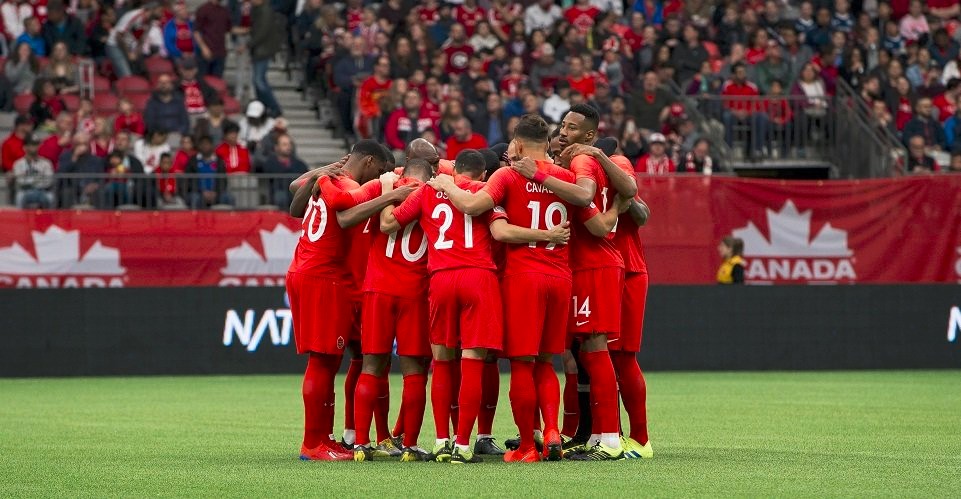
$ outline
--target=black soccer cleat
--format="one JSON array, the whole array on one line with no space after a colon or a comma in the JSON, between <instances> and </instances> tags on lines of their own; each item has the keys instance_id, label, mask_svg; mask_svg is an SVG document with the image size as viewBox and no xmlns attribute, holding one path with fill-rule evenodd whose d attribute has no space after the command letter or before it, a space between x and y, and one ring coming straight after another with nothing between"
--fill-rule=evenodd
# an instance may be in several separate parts
<instances>
[{"instance_id":1,"label":"black soccer cleat","mask_svg":"<svg viewBox=\"0 0 961 499\"><path fill-rule=\"evenodd\" d=\"M494 437L487 437L476 440L473 450L474 454L483 455L501 456L505 454L505 450L498 445Z\"/></svg>"}]
</instances>

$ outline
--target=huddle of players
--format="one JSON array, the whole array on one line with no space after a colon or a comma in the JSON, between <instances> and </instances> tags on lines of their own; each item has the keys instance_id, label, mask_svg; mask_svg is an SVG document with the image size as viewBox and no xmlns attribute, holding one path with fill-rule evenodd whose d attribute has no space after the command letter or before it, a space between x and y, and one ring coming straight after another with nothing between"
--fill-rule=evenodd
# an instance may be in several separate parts
<instances>
[{"instance_id":1,"label":"huddle of players","mask_svg":"<svg viewBox=\"0 0 961 499\"><path fill-rule=\"evenodd\" d=\"M646 388L637 361L648 281L638 231L650 212L638 196L632 165L627 159L593 148L599 116L590 106L574 106L564 117L552 151L546 122L536 114L522 117L507 151L511 166L498 169L484 183L486 162L479 152L467 149L456 157L452 170L411 153L401 173L383 173L390 155L376 142L360 141L342 162L310 172L292 184L291 215L303 218L303 232L286 279L298 352L310 355L303 385L305 428L301 459L370 461L376 453L399 454L402 461L480 462L479 449L468 444L482 405L486 360L498 354L511 360L510 402L520 438L503 458L509 463L545 460L613 460L654 455L647 437ZM334 381L346 345L359 339L363 360L354 391L348 379L348 420L353 418L353 442L336 442L333 435ZM395 340L404 383L399 419L392 433L386 429L389 363ZM427 370L430 366L436 444L430 453L416 446L426 405ZM580 407L571 425L565 412L565 441L559 428L560 386L552 365L553 356L564 352L568 372L564 411ZM618 402L618 388L630 420L630 434L621 435ZM369 439L371 419L377 419L379 445L375 449Z\"/></svg>"}]
</instances>

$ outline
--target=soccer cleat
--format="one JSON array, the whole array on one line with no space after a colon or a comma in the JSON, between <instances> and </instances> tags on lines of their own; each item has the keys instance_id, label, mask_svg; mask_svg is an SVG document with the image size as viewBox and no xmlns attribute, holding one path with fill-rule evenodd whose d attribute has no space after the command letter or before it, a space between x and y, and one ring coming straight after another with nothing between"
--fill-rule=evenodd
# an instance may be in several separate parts
<instances>
[{"instance_id":1,"label":"soccer cleat","mask_svg":"<svg viewBox=\"0 0 961 499\"><path fill-rule=\"evenodd\" d=\"M625 459L624 450L620 448L615 448L609 447L600 442L595 445L585 452L571 456L570 460L577 461L606 461L621 460Z\"/></svg>"},{"instance_id":2,"label":"soccer cleat","mask_svg":"<svg viewBox=\"0 0 961 499\"><path fill-rule=\"evenodd\" d=\"M469 448L467 450L463 450L459 447L455 446L454 450L450 457L450 464L470 464L483 462L484 461Z\"/></svg>"},{"instance_id":3,"label":"soccer cleat","mask_svg":"<svg viewBox=\"0 0 961 499\"><path fill-rule=\"evenodd\" d=\"M525 450L519 449L506 452L504 456L504 462L518 462L529 463L537 462L541 461L540 454L535 448L532 447Z\"/></svg>"},{"instance_id":4,"label":"soccer cleat","mask_svg":"<svg viewBox=\"0 0 961 499\"><path fill-rule=\"evenodd\" d=\"M300 454L300 459L306 461L346 461L352 459L352 454L346 451L321 443L316 447L309 449L302 446Z\"/></svg>"},{"instance_id":5,"label":"soccer cleat","mask_svg":"<svg viewBox=\"0 0 961 499\"><path fill-rule=\"evenodd\" d=\"M505 440L505 447L510 450L517 450L520 446L520 440L519 435L517 438L509 439ZM538 452L543 452L543 438L535 435L535 446Z\"/></svg>"},{"instance_id":6,"label":"soccer cleat","mask_svg":"<svg viewBox=\"0 0 961 499\"><path fill-rule=\"evenodd\" d=\"M402 454L401 448L396 447L391 439L384 439L375 447L373 449L374 456L379 457L398 457Z\"/></svg>"},{"instance_id":7,"label":"soccer cleat","mask_svg":"<svg viewBox=\"0 0 961 499\"><path fill-rule=\"evenodd\" d=\"M415 446L416 447L408 447L403 449L400 458L400 462L412 462L427 461L431 454L425 450Z\"/></svg>"},{"instance_id":8,"label":"soccer cleat","mask_svg":"<svg viewBox=\"0 0 961 499\"><path fill-rule=\"evenodd\" d=\"M547 461L560 461L563 457L563 443L560 435L557 430L547 430L544 434L544 441L543 458Z\"/></svg>"},{"instance_id":9,"label":"soccer cleat","mask_svg":"<svg viewBox=\"0 0 961 499\"><path fill-rule=\"evenodd\" d=\"M374 451L370 447L362 445L355 445L353 452L353 459L355 462L374 461Z\"/></svg>"},{"instance_id":10,"label":"soccer cleat","mask_svg":"<svg viewBox=\"0 0 961 499\"><path fill-rule=\"evenodd\" d=\"M621 447L622 447L624 451L624 457L627 459L639 459L641 458L640 454L633 444L637 443L628 437L622 436L620 438Z\"/></svg>"},{"instance_id":11,"label":"soccer cleat","mask_svg":"<svg viewBox=\"0 0 961 499\"><path fill-rule=\"evenodd\" d=\"M442 444L436 444L432 452L428 456L427 461L446 462L450 461L453 451L452 446L449 440L445 440Z\"/></svg>"},{"instance_id":12,"label":"soccer cleat","mask_svg":"<svg viewBox=\"0 0 961 499\"><path fill-rule=\"evenodd\" d=\"M403 449L404 447L404 434L399 434L401 435L389 437L395 447L399 449Z\"/></svg>"},{"instance_id":13,"label":"soccer cleat","mask_svg":"<svg viewBox=\"0 0 961 499\"><path fill-rule=\"evenodd\" d=\"M578 438L571 438L562 444L562 449L564 454L574 454L579 453L583 451L587 448L587 440L583 440Z\"/></svg>"},{"instance_id":14,"label":"soccer cleat","mask_svg":"<svg viewBox=\"0 0 961 499\"><path fill-rule=\"evenodd\" d=\"M355 444L350 444L346 443L346 441L342 439L340 442L334 442L339 444L344 450L349 451L353 451L355 447Z\"/></svg>"},{"instance_id":15,"label":"soccer cleat","mask_svg":"<svg viewBox=\"0 0 961 499\"><path fill-rule=\"evenodd\" d=\"M500 456L505 454L505 450L498 445L494 437L484 437L476 440L473 450L474 453L480 455L489 455Z\"/></svg>"}]
</instances>

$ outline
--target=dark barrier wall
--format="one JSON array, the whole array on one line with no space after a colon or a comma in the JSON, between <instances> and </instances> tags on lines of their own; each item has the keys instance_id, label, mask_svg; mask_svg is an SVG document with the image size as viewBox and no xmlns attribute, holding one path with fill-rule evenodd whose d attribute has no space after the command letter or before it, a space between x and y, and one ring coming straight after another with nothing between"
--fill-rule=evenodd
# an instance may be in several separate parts
<instances>
[{"instance_id":1,"label":"dark barrier wall","mask_svg":"<svg viewBox=\"0 0 961 499\"><path fill-rule=\"evenodd\" d=\"M961 368L961 340L949 341L953 308L957 335L961 335L961 287L949 285L901 286L861 286L698 287L669 286L650 289L641 363L645 369L726 370L780 369ZM264 373L302 372L306 360L295 356L290 318L281 288L0 290L0 319L3 325L3 345L0 349L0 376L58 376L137 374Z\"/></svg>"}]
</instances>

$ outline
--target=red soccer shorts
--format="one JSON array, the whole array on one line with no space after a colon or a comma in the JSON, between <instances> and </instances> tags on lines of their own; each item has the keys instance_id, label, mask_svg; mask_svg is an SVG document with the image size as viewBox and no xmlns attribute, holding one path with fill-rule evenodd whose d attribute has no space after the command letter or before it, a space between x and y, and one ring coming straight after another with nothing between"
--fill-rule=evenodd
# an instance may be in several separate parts
<instances>
[{"instance_id":1,"label":"red soccer shorts","mask_svg":"<svg viewBox=\"0 0 961 499\"><path fill-rule=\"evenodd\" d=\"M622 309L621 329L619 338L608 345L609 350L639 353L642 340L644 314L648 287L648 273L630 273L625 276Z\"/></svg>"},{"instance_id":2,"label":"red soccer shorts","mask_svg":"<svg viewBox=\"0 0 961 499\"><path fill-rule=\"evenodd\" d=\"M606 333L609 341L617 338L621 323L621 309L624 280L624 272L622 268L606 267L573 272L573 295L570 307L571 313L568 324L568 330L575 335Z\"/></svg>"},{"instance_id":3,"label":"red soccer shorts","mask_svg":"<svg viewBox=\"0 0 961 499\"><path fill-rule=\"evenodd\" d=\"M293 323L296 348L298 354L311 352L323 354L341 355L350 336L354 321L354 310L350 298L350 289L345 283L327 278L288 272L286 278L286 286Z\"/></svg>"},{"instance_id":4,"label":"red soccer shorts","mask_svg":"<svg viewBox=\"0 0 961 499\"><path fill-rule=\"evenodd\" d=\"M366 292L362 309L362 335L361 342L363 354L390 354L393 349L394 338L397 340L397 354L403 356L431 357L431 352L428 334L428 305L425 297L400 297L374 292Z\"/></svg>"},{"instance_id":5,"label":"red soccer shorts","mask_svg":"<svg viewBox=\"0 0 961 499\"><path fill-rule=\"evenodd\" d=\"M503 314L500 290L497 277L493 270L474 268L461 268L438 271L431 276L429 290L430 322L430 343L447 347L464 349L481 348L501 350L503 342Z\"/></svg>"},{"instance_id":6,"label":"red soccer shorts","mask_svg":"<svg viewBox=\"0 0 961 499\"><path fill-rule=\"evenodd\" d=\"M507 357L535 356L541 353L559 354L563 352L566 342L568 318L566 313L571 299L572 285L570 280L559 277L535 273L527 273L503 277L501 288L504 302L505 330L504 352Z\"/></svg>"}]
</instances>

